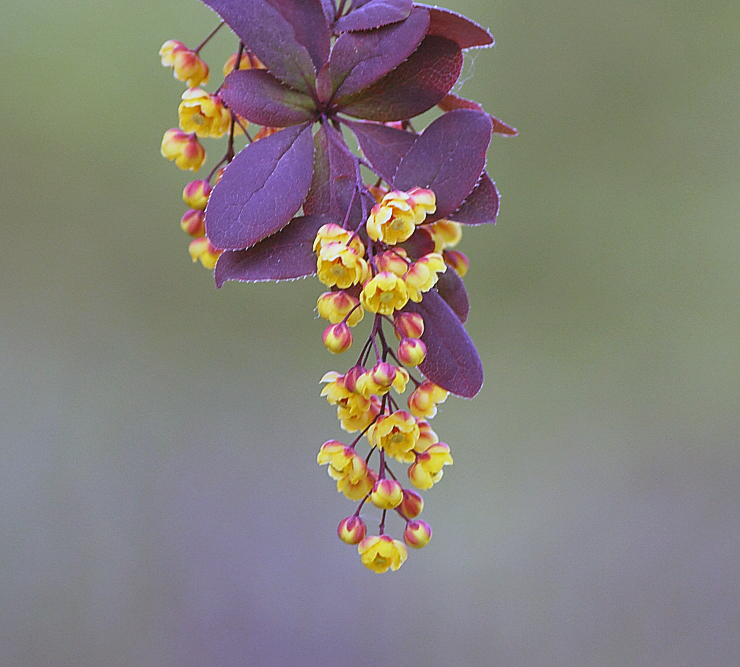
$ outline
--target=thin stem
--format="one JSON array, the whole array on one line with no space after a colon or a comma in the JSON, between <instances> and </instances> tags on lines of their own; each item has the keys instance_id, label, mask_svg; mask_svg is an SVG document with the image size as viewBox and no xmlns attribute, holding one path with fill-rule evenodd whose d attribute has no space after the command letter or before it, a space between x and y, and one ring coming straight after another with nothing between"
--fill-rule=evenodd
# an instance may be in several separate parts
<instances>
[{"instance_id":1,"label":"thin stem","mask_svg":"<svg viewBox=\"0 0 740 667\"><path fill-rule=\"evenodd\" d=\"M220 29L226 22L222 20L217 26L201 43L194 51L197 54Z\"/></svg>"}]
</instances>

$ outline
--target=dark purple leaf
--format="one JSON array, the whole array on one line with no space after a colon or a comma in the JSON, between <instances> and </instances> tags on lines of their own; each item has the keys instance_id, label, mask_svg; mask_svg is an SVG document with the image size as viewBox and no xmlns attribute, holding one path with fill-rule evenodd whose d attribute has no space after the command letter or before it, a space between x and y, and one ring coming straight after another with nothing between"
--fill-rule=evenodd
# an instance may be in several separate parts
<instances>
[{"instance_id":1,"label":"dark purple leaf","mask_svg":"<svg viewBox=\"0 0 740 667\"><path fill-rule=\"evenodd\" d=\"M349 31L360 31L369 30L401 21L410 15L412 8L412 0L368 0L337 21L334 27L334 33Z\"/></svg>"},{"instance_id":2,"label":"dark purple leaf","mask_svg":"<svg viewBox=\"0 0 740 667\"><path fill-rule=\"evenodd\" d=\"M418 368L428 379L454 394L472 399L483 385L483 369L481 361L473 343L456 314L437 292L431 290L423 295L421 303L410 302L404 307L405 311L420 313L424 320L425 328L421 338L427 348L427 356Z\"/></svg>"},{"instance_id":3,"label":"dark purple leaf","mask_svg":"<svg viewBox=\"0 0 740 667\"><path fill-rule=\"evenodd\" d=\"M406 241L400 244L403 249L408 253L410 259L414 261L425 255L435 251L435 243L430 233L422 226L416 228L411 237Z\"/></svg>"},{"instance_id":4,"label":"dark purple leaf","mask_svg":"<svg viewBox=\"0 0 740 667\"><path fill-rule=\"evenodd\" d=\"M495 224L499 208L499 193L487 173L484 171L478 183L470 194L456 211L446 216L451 220L468 225L478 225L490 223Z\"/></svg>"},{"instance_id":5,"label":"dark purple leaf","mask_svg":"<svg viewBox=\"0 0 740 667\"><path fill-rule=\"evenodd\" d=\"M346 33L340 36L333 47L329 63L331 81L337 97L348 96L371 85L397 67L413 53L424 38L429 25L429 12L424 9L414 9L410 16L404 21L375 30L358 33Z\"/></svg>"},{"instance_id":6,"label":"dark purple leaf","mask_svg":"<svg viewBox=\"0 0 740 667\"><path fill-rule=\"evenodd\" d=\"M321 3L324 15L327 22L327 25L331 26L335 19L336 7L333 0L321 0Z\"/></svg>"},{"instance_id":7,"label":"dark purple leaf","mask_svg":"<svg viewBox=\"0 0 740 667\"><path fill-rule=\"evenodd\" d=\"M450 307L463 324L467 319L470 308L467 292L462 279L456 271L448 266L444 273L439 274L437 285L437 290L439 294Z\"/></svg>"},{"instance_id":8,"label":"dark purple leaf","mask_svg":"<svg viewBox=\"0 0 740 667\"><path fill-rule=\"evenodd\" d=\"M344 222L348 208L352 207L348 221L351 228L356 228L361 222L363 217L361 196L370 197L366 205L368 212L374 201L366 190L359 174L356 158L350 153L338 132L328 126L322 126L314 137L315 149L315 165L314 178L304 205L304 213L331 212L340 218L340 222Z\"/></svg>"},{"instance_id":9,"label":"dark purple leaf","mask_svg":"<svg viewBox=\"0 0 740 667\"><path fill-rule=\"evenodd\" d=\"M299 42L295 28L276 7L266 0L201 0L219 14L248 48L258 56L272 74L291 87L304 92L309 91L313 86L316 74L316 70L310 53L306 46ZM305 0L309 11L317 0ZM319 9L323 22L323 13L319 5ZM328 33L328 27L323 29Z\"/></svg>"},{"instance_id":10,"label":"dark purple leaf","mask_svg":"<svg viewBox=\"0 0 740 667\"><path fill-rule=\"evenodd\" d=\"M331 209L330 168L328 150L328 139L323 125L313 137L314 149L314 163L312 181L307 195L303 204L304 215L328 213Z\"/></svg>"},{"instance_id":11,"label":"dark purple leaf","mask_svg":"<svg viewBox=\"0 0 740 667\"><path fill-rule=\"evenodd\" d=\"M307 95L289 88L267 71L256 69L234 71L226 77L220 91L221 96L226 104L236 113L252 123L274 127L281 127L303 123L312 119L316 112L313 100Z\"/></svg>"},{"instance_id":12,"label":"dark purple leaf","mask_svg":"<svg viewBox=\"0 0 740 667\"><path fill-rule=\"evenodd\" d=\"M215 247L225 249L244 249L277 232L287 224L303 203L311 183L313 167L313 145L310 124L286 128L246 146L227 167L210 195L205 215L207 235Z\"/></svg>"},{"instance_id":13,"label":"dark purple leaf","mask_svg":"<svg viewBox=\"0 0 740 667\"><path fill-rule=\"evenodd\" d=\"M438 35L454 41L463 49L474 47L493 45L494 40L490 33L479 25L466 17L451 11L437 7L431 7L421 4L415 6L429 7L431 15L431 22L429 30L429 35Z\"/></svg>"},{"instance_id":14,"label":"dark purple leaf","mask_svg":"<svg viewBox=\"0 0 740 667\"><path fill-rule=\"evenodd\" d=\"M474 101L461 98L453 94L448 94L438 105L443 111L450 111L456 109L471 109L484 111L482 105ZM515 136L519 133L515 128L498 119L489 114L493 124L493 132L499 134L507 136Z\"/></svg>"},{"instance_id":15,"label":"dark purple leaf","mask_svg":"<svg viewBox=\"0 0 740 667\"><path fill-rule=\"evenodd\" d=\"M382 177L387 183L392 183L399 163L414 143L418 135L412 132L397 129L373 122L365 122L343 121L353 132L358 142L364 156L373 167L378 175Z\"/></svg>"},{"instance_id":16,"label":"dark purple leaf","mask_svg":"<svg viewBox=\"0 0 740 667\"><path fill-rule=\"evenodd\" d=\"M435 192L437 209L432 219L444 218L457 209L474 188L485 166L486 152L491 136L491 121L484 112L469 110L454 110L438 118L425 129L399 164L394 183L399 189L407 190L413 187L422 187L431 189Z\"/></svg>"},{"instance_id":17,"label":"dark purple leaf","mask_svg":"<svg viewBox=\"0 0 740 667\"><path fill-rule=\"evenodd\" d=\"M415 52L403 63L373 85L349 97L337 100L337 109L351 116L371 120L385 122L407 119L420 114L437 104L442 100L459 76L463 60L461 51L455 42L436 36L427 36Z\"/></svg>"},{"instance_id":18,"label":"dark purple leaf","mask_svg":"<svg viewBox=\"0 0 740 667\"><path fill-rule=\"evenodd\" d=\"M216 286L220 288L226 281L233 280L248 282L293 279L316 273L316 256L312 248L318 230L324 223L337 222L336 218L322 215L312 215L294 218L283 229L245 250L225 250L218 259L215 271Z\"/></svg>"},{"instance_id":19,"label":"dark purple leaf","mask_svg":"<svg viewBox=\"0 0 740 667\"><path fill-rule=\"evenodd\" d=\"M322 0L268 0L281 14L294 29L296 41L305 46L310 55L316 70L319 71L326 63L329 57L331 36L323 5Z\"/></svg>"}]
</instances>

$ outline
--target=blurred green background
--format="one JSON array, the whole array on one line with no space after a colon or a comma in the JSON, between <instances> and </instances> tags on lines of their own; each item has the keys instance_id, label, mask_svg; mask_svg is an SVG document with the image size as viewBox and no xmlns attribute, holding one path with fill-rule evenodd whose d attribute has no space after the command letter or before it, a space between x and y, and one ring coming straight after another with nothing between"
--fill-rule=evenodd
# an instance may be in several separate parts
<instances>
[{"instance_id":1,"label":"blurred green background","mask_svg":"<svg viewBox=\"0 0 740 667\"><path fill-rule=\"evenodd\" d=\"M113 2L6 0L0 30L0 61L4 75L2 189L5 248L1 282L0 431L2 438L0 545L0 665L37 667L427 664L514 667L728 666L738 664L740 605L740 270L740 5L733 1L446 2L492 30L498 45L468 58L461 95L481 100L489 111L520 129L518 139L493 138L488 167L503 196L498 226L467 230L460 248L471 257L469 330L484 359L487 381L476 400L449 399L435 420L435 429L451 445L456 464L426 497L425 517L435 529L433 542L393 575L375 576L334 536L335 525L353 509L314 461L321 442L341 435L332 410L318 394L322 372L349 365L324 351L313 307L321 286L313 279L278 285L228 285L217 292L207 271L190 263L179 221L186 175L158 155L161 134L175 123L181 85L158 62L157 49L169 37L194 45L216 25L211 13L194 0ZM215 80L233 41L223 36L204 51Z\"/></svg>"}]
</instances>

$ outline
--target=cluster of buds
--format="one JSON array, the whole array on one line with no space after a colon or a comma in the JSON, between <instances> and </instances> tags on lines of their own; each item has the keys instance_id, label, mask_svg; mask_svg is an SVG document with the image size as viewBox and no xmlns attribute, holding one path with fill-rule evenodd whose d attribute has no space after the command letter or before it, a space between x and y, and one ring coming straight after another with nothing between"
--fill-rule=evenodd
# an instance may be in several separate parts
<instances>
[{"instance_id":1,"label":"cluster of buds","mask_svg":"<svg viewBox=\"0 0 740 667\"><path fill-rule=\"evenodd\" d=\"M355 365L344 374L332 371L323 376L323 395L336 409L341 428L349 433L361 432L349 446L332 439L322 445L317 458L319 464L328 464L328 473L337 483L337 490L352 500L360 501L354 514L340 522L337 533L342 541L357 546L363 564L376 573L399 569L408 556L406 547L421 548L431 539L431 527L418 517L424 505L420 493L404 487L391 470L392 460L406 465L409 483L418 490L429 490L442 476L444 466L452 463L449 447L438 438L428 421L449 393L429 380L418 380L409 370L419 365L427 355L423 340L424 320L420 313L404 311L409 302L421 302L422 294L432 289L447 266L440 252L426 253L413 262L402 245L416 233L427 234L440 223L423 224L427 216L435 211L435 193L428 189L414 188L408 191L377 192L378 200L363 227L353 233L334 223L320 227L313 246L317 256L317 276L331 290L320 295L317 306L320 316L332 323L324 330L323 343L333 353L345 352L353 342L352 328L362 320L366 311L373 315L372 329ZM367 502L381 511L378 534L370 536L360 512ZM385 534L386 512L393 510L405 523L402 542ZM399 345L391 347L383 329L384 323L391 325ZM365 436L371 452L365 459L355 449ZM410 384L414 386L406 400L406 409L400 409L399 402ZM447 241L442 231L436 231L441 251ZM378 452L378 464L375 469L368 464L373 453ZM439 230L456 229L442 220ZM369 368L371 355L374 351L375 361Z\"/></svg>"}]
</instances>

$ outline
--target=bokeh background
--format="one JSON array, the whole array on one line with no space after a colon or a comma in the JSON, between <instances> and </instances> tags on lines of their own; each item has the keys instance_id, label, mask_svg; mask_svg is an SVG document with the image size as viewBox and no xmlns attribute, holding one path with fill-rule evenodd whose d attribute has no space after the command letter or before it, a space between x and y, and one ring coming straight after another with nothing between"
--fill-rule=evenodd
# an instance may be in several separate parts
<instances>
[{"instance_id":1,"label":"bokeh background","mask_svg":"<svg viewBox=\"0 0 740 667\"><path fill-rule=\"evenodd\" d=\"M159 156L161 134L174 124L182 85L158 64L157 49L169 37L195 45L216 23L196 0L62 2L6 0L0 25L3 255L0 265L0 438L0 664L12 667L157 667L414 664L513 667L731 666L740 654L740 270L740 4L731 1L497 2L450 0L445 4L491 28L498 44L469 58L461 91L521 130L516 139L493 138L488 166L503 195L498 226L467 230L461 248L471 257L469 330L484 359L487 381L476 400L449 399L434 426L452 448L456 463L426 498L425 518L434 526L434 540L393 575L373 575L334 534L336 523L353 510L314 461L320 443L341 434L331 408L318 396L320 375L347 365L324 351L314 310L317 281L215 288L207 271L190 263L179 221L185 175ZM224 35L203 53L216 73L233 43Z\"/></svg>"}]
</instances>

